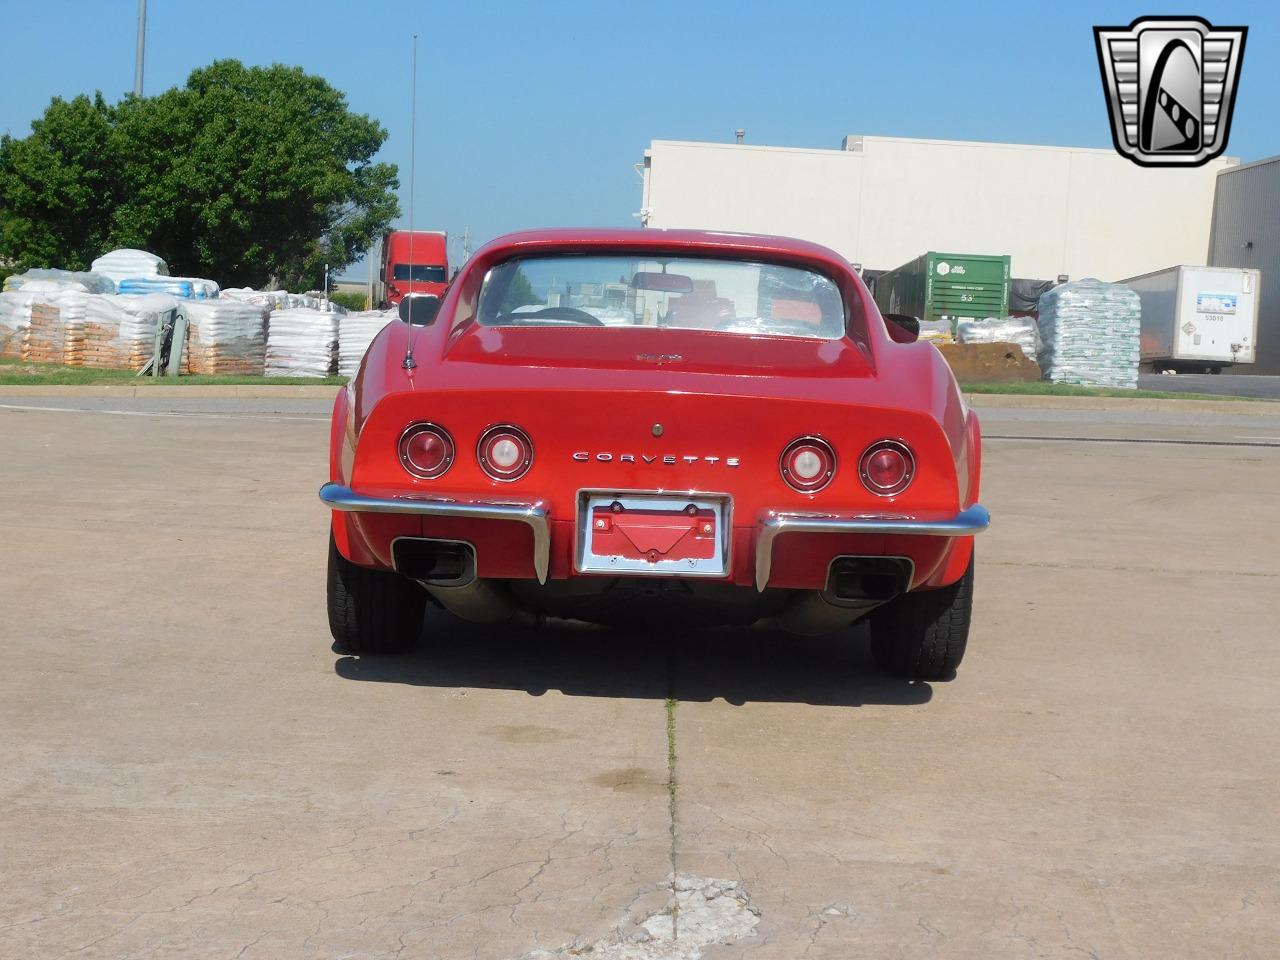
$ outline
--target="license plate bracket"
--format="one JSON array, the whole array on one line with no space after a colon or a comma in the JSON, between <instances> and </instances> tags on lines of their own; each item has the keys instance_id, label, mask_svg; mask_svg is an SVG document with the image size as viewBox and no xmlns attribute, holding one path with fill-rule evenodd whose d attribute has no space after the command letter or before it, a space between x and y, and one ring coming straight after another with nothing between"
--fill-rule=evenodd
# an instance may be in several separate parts
<instances>
[{"instance_id":1,"label":"license plate bracket","mask_svg":"<svg viewBox=\"0 0 1280 960\"><path fill-rule=\"evenodd\" d=\"M728 575L730 520L730 500L723 495L584 491L579 498L575 565L577 572L637 576L692 577L724 577Z\"/></svg>"}]
</instances>

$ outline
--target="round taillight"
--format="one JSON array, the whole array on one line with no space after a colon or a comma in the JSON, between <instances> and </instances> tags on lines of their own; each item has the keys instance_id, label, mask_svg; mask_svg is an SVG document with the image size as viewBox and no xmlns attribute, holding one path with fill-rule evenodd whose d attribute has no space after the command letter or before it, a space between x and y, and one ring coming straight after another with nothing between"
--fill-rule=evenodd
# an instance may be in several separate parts
<instances>
[{"instance_id":1,"label":"round taillight","mask_svg":"<svg viewBox=\"0 0 1280 960\"><path fill-rule=\"evenodd\" d=\"M444 429L432 423L418 423L406 428L399 441L399 457L404 469L412 475L422 479L435 479L446 473L455 459L455 449L452 439Z\"/></svg>"},{"instance_id":2,"label":"round taillight","mask_svg":"<svg viewBox=\"0 0 1280 960\"><path fill-rule=\"evenodd\" d=\"M836 456L830 444L818 437L809 436L794 439L784 450L779 462L779 468L784 479L792 488L804 493L814 493L824 488L831 481L836 469Z\"/></svg>"},{"instance_id":3,"label":"round taillight","mask_svg":"<svg viewBox=\"0 0 1280 960\"><path fill-rule=\"evenodd\" d=\"M872 493L881 496L893 496L905 490L912 481L915 470L914 456L906 445L894 440L881 440L869 446L861 458L859 473L864 486Z\"/></svg>"},{"instance_id":4,"label":"round taillight","mask_svg":"<svg viewBox=\"0 0 1280 960\"><path fill-rule=\"evenodd\" d=\"M477 445L477 457L483 471L494 480L513 481L524 475L530 467L533 456L533 446L527 434L518 427L503 424L490 427L483 432Z\"/></svg>"}]
</instances>

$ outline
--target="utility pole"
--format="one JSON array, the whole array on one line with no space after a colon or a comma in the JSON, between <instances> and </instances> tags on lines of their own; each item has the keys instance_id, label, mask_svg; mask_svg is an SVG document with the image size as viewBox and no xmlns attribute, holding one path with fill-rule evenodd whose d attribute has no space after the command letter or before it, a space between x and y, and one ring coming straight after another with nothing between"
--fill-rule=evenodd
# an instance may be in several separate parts
<instances>
[{"instance_id":1,"label":"utility pole","mask_svg":"<svg viewBox=\"0 0 1280 960\"><path fill-rule=\"evenodd\" d=\"M408 285L410 289L414 279L414 223L416 180L416 74L418 35L413 33L412 40L411 94L409 223L408 266ZM401 365L403 369L411 371L417 367L413 354L415 326L412 322L412 305L410 301L405 316L409 323L407 338L406 353ZM414 294L408 289L402 303Z\"/></svg>"},{"instance_id":2,"label":"utility pole","mask_svg":"<svg viewBox=\"0 0 1280 960\"><path fill-rule=\"evenodd\" d=\"M146 21L146 0L139 0L138 11L134 88L134 95L139 98L143 97Z\"/></svg>"}]
</instances>

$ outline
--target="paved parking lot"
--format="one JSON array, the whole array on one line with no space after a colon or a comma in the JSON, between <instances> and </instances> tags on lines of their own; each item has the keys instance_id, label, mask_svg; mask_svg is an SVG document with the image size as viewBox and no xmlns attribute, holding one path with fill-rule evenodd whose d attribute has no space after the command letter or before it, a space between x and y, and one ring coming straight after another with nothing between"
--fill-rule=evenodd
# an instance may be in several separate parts
<instances>
[{"instance_id":1,"label":"paved parking lot","mask_svg":"<svg viewBox=\"0 0 1280 960\"><path fill-rule=\"evenodd\" d=\"M314 496L325 469L326 403L307 401L97 401L0 400L0 520L3 524L0 639L0 957L495 958L589 955L599 958L1270 957L1280 941L1280 669L1275 644L1280 563L1280 417L987 410L984 495L997 523L979 543L976 615L969 656L953 683L906 684L875 673L861 631L819 641L748 632L510 632L430 619L433 646L407 658L353 658L331 651L324 616L325 515ZM676 902L678 942L664 940Z\"/></svg>"}]
</instances>

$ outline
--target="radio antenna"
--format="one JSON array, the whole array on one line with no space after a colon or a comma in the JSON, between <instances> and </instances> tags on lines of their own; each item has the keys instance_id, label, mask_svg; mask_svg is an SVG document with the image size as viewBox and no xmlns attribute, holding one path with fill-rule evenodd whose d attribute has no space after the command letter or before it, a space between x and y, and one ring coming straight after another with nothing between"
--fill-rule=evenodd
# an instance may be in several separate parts
<instances>
[{"instance_id":1,"label":"radio antenna","mask_svg":"<svg viewBox=\"0 0 1280 960\"><path fill-rule=\"evenodd\" d=\"M411 120L410 155L409 229L408 272L406 296L413 296L412 286L414 275L414 214L416 155L416 73L418 35L412 34L411 80ZM402 363L402 369L413 370L417 365L413 355L414 335L415 333L410 303L409 314L409 327L406 354Z\"/></svg>"}]
</instances>

